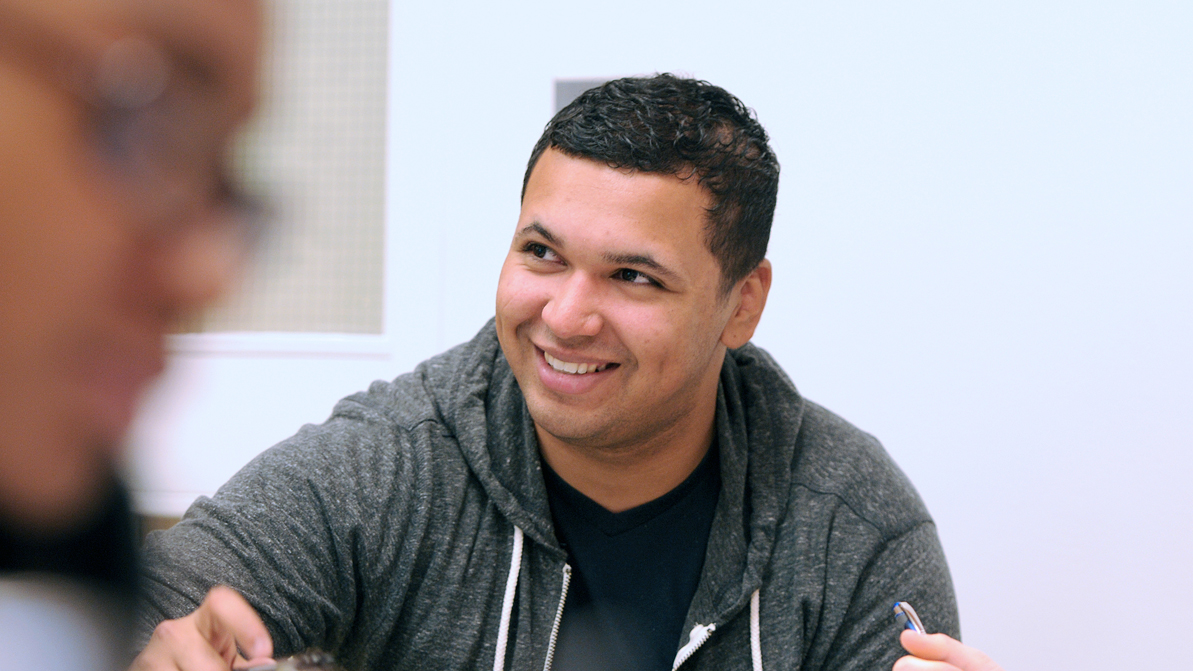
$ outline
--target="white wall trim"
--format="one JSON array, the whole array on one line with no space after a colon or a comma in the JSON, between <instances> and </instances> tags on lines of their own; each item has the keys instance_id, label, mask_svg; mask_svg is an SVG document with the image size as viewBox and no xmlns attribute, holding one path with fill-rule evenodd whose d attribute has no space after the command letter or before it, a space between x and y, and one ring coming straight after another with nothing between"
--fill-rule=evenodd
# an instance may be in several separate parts
<instances>
[{"instance_id":1,"label":"white wall trim","mask_svg":"<svg viewBox=\"0 0 1193 671\"><path fill-rule=\"evenodd\" d=\"M138 490L134 489L134 507L138 513L148 515L181 517L195 500L201 496L213 496L215 492L207 491L160 491Z\"/></svg>"},{"instance_id":2,"label":"white wall trim","mask_svg":"<svg viewBox=\"0 0 1193 671\"><path fill-rule=\"evenodd\" d=\"M389 335L372 335L328 333L250 332L180 334L171 336L168 341L169 351L173 354L196 355L245 355L258 356L281 355L353 357L385 359L392 354L392 343Z\"/></svg>"}]
</instances>

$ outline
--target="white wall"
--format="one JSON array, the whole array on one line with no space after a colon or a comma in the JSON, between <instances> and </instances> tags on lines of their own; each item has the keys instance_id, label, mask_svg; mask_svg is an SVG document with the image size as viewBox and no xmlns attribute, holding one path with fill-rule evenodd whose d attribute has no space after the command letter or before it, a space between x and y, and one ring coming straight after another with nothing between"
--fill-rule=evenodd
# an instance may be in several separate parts
<instances>
[{"instance_id":1,"label":"white wall","mask_svg":"<svg viewBox=\"0 0 1193 671\"><path fill-rule=\"evenodd\" d=\"M601 3L396 3L392 17L387 336L363 343L290 343L288 353L184 352L138 433L138 470L155 483L145 498L163 511L219 484L248 457L307 422L325 419L333 400L471 336L491 313L495 280L515 221L523 163L551 110L552 79L675 71L721 84L756 109L784 165L771 249L776 284L756 341L774 353L804 393L879 437L916 483L935 515L954 574L966 640L991 652L1010 671L1063 668L1097 670L1180 666L1193 598L1193 389L1193 4L1185 2L918 2L762 3L612 1Z\"/></svg>"}]
</instances>

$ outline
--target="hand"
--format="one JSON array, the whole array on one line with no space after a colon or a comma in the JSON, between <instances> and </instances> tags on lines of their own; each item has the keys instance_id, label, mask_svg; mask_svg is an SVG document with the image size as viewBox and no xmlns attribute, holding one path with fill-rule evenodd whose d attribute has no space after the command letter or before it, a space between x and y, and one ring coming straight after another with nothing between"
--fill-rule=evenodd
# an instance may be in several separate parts
<instances>
[{"instance_id":1,"label":"hand","mask_svg":"<svg viewBox=\"0 0 1193 671\"><path fill-rule=\"evenodd\" d=\"M147 646L133 662L130 671L227 671L234 667L253 666L271 662L272 641L259 616L242 596L228 587L218 586L210 591L200 606L189 615L179 619L164 621L157 626ZM247 660L240 651L250 656Z\"/></svg>"},{"instance_id":2,"label":"hand","mask_svg":"<svg viewBox=\"0 0 1193 671\"><path fill-rule=\"evenodd\" d=\"M980 651L966 645L944 634L923 635L910 630L904 630L901 634L900 641L904 648L911 654L898 660L891 671L1004 671L993 660Z\"/></svg>"}]
</instances>

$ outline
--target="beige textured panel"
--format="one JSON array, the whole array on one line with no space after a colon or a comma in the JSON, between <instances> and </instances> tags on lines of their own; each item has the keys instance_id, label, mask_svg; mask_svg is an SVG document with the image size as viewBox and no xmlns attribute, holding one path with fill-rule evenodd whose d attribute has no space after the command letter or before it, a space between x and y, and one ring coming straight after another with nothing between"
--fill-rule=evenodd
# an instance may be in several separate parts
<instances>
[{"instance_id":1,"label":"beige textured panel","mask_svg":"<svg viewBox=\"0 0 1193 671\"><path fill-rule=\"evenodd\" d=\"M203 318L196 331L271 331L375 333L382 332L383 288L385 102L388 22L386 0L340 0L334 3L310 0L282 0L273 3L271 52L266 65L266 93L261 113L246 135L240 165L249 184L268 195L274 208L274 221L240 292Z\"/></svg>"}]
</instances>

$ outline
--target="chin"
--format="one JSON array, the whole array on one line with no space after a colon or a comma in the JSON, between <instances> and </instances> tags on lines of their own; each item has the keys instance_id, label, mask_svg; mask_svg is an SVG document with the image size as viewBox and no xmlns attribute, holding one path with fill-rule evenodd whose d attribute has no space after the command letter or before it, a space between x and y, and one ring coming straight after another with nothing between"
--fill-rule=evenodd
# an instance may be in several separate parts
<instances>
[{"instance_id":1,"label":"chin","mask_svg":"<svg viewBox=\"0 0 1193 671\"><path fill-rule=\"evenodd\" d=\"M3 515L7 524L33 536L50 537L68 532L89 520L111 491L117 481L115 465L109 455L117 450L104 443L81 447L77 444L54 451L38 452L34 461L20 464L8 474L0 492Z\"/></svg>"},{"instance_id":2,"label":"chin","mask_svg":"<svg viewBox=\"0 0 1193 671\"><path fill-rule=\"evenodd\" d=\"M616 434L617 428L588 415L578 419L579 412L554 406L548 409L539 406L528 404L529 411L537 428L559 441L575 447L600 448L617 443L619 438Z\"/></svg>"}]
</instances>

